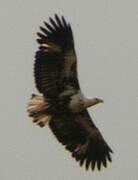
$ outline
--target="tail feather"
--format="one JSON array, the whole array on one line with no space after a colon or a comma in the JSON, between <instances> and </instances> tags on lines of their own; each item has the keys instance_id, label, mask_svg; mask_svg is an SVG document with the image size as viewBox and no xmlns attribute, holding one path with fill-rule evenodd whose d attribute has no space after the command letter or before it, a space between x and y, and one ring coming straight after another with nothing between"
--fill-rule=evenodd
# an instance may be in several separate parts
<instances>
[{"instance_id":1,"label":"tail feather","mask_svg":"<svg viewBox=\"0 0 138 180\"><path fill-rule=\"evenodd\" d=\"M33 118L33 122L40 126L40 127L44 127L51 119L51 115L49 114L47 110L48 110L49 105L48 102L47 103L43 96L40 96L33 94L29 103L28 102L27 111L29 115L29 116Z\"/></svg>"}]
</instances>

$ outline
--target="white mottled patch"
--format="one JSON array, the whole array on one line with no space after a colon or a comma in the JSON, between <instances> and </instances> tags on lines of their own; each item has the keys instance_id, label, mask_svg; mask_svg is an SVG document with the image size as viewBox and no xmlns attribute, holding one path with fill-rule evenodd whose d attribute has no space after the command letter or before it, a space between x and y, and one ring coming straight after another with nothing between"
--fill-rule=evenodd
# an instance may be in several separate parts
<instances>
[{"instance_id":1,"label":"white mottled patch","mask_svg":"<svg viewBox=\"0 0 138 180\"><path fill-rule=\"evenodd\" d=\"M61 52L61 47L56 44L51 42L46 42L48 43L44 43L39 46L42 47L46 49L48 52L48 50L57 52Z\"/></svg>"},{"instance_id":2,"label":"white mottled patch","mask_svg":"<svg viewBox=\"0 0 138 180\"><path fill-rule=\"evenodd\" d=\"M39 46L41 47L45 47L43 48L51 47L47 44L44 43Z\"/></svg>"},{"instance_id":3,"label":"white mottled patch","mask_svg":"<svg viewBox=\"0 0 138 180\"><path fill-rule=\"evenodd\" d=\"M69 107L71 110L71 111L77 113L75 112L79 112L85 108L85 96L80 92L82 91L77 91L79 92L71 96L71 98L70 102Z\"/></svg>"}]
</instances>

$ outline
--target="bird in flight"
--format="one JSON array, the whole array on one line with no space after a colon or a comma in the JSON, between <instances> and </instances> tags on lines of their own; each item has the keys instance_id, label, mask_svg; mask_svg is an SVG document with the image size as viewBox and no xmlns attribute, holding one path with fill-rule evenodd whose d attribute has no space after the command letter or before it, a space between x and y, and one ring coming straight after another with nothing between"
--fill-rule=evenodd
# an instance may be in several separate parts
<instances>
[{"instance_id":1,"label":"bird in flight","mask_svg":"<svg viewBox=\"0 0 138 180\"><path fill-rule=\"evenodd\" d=\"M103 102L103 100L99 98L89 98L85 97L80 88L77 71L77 61L71 25L67 22L63 16L59 17L56 13L54 18L49 17L49 23L44 21L45 27L40 27L41 32L37 33L38 37L37 41L39 45L39 48L35 55L34 72L35 81L36 87L40 93L40 95L33 94L28 104L27 109L29 116L33 118L33 122L43 128L47 123L59 142L63 144L66 149L71 152L73 158L74 158L79 162L80 166L85 166L87 171L90 167L93 171L97 167L99 171L102 166L107 167L107 161L112 162L111 156L112 150L106 142L98 129L92 120L87 110L87 108Z\"/></svg>"}]
</instances>

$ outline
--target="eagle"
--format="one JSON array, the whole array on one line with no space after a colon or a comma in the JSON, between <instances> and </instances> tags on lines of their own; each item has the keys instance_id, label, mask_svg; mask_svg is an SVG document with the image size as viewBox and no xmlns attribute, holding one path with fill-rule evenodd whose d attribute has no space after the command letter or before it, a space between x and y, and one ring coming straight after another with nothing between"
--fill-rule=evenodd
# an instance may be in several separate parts
<instances>
[{"instance_id":1,"label":"eagle","mask_svg":"<svg viewBox=\"0 0 138 180\"><path fill-rule=\"evenodd\" d=\"M81 166L85 166L86 170L90 169L94 170L96 166L100 171L102 166L107 168L107 162L112 162L111 154L113 152L92 120L87 109L88 108L104 101L99 98L87 98L83 93L80 87L77 71L77 59L75 50L74 43L73 35L70 23L65 20L64 16L59 17L56 13L53 18L49 17L49 22L44 22L44 27L40 27L41 32L37 33L38 37L37 41L39 45L38 50L35 55L34 72L35 83L40 95L32 94L31 98L28 104L27 109L28 115L33 118L33 122L43 128L47 123L53 133L58 140L67 150L71 152L72 157L78 161Z\"/></svg>"}]
</instances>

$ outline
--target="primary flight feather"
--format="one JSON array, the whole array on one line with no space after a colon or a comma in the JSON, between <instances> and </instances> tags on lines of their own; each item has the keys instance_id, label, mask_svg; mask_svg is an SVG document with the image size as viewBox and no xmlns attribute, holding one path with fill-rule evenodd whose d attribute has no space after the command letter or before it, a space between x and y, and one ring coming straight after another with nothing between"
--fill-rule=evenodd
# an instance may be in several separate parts
<instances>
[{"instance_id":1,"label":"primary flight feather","mask_svg":"<svg viewBox=\"0 0 138 180\"><path fill-rule=\"evenodd\" d=\"M61 19L57 14L54 18L49 18L49 23L45 22L44 21L45 27L40 27L41 32L37 33L38 37L37 41L39 44L39 50L36 52L34 68L34 73L36 86L38 90L42 95L37 95L33 94L27 108L28 114L32 117L34 122L40 126L43 127L48 123L52 131L60 142L64 145L66 149L72 153L72 157L76 159L80 164L81 167L85 163L85 166L87 170L90 166L93 171L96 165L100 171L102 165L107 168L107 161L112 161L111 156L112 150L105 141L98 129L93 122L87 110L88 107L95 105L99 103L103 102L103 100L96 98L89 99L84 96L80 88L78 79L77 74L77 60L74 45L73 35L71 27L69 23L68 24L62 15Z\"/></svg>"}]
</instances>

